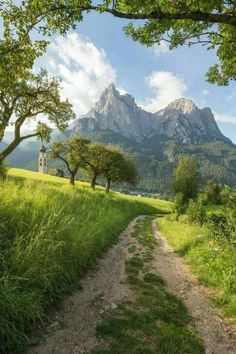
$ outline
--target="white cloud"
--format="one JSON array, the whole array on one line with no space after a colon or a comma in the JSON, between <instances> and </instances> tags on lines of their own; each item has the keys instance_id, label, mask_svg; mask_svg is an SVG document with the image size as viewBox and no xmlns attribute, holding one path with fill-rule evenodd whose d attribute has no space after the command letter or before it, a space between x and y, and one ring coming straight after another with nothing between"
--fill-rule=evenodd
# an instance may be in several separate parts
<instances>
[{"instance_id":1,"label":"white cloud","mask_svg":"<svg viewBox=\"0 0 236 354\"><path fill-rule=\"evenodd\" d=\"M121 95L124 95L128 93L123 87L117 87L117 89Z\"/></svg>"},{"instance_id":2,"label":"white cloud","mask_svg":"<svg viewBox=\"0 0 236 354\"><path fill-rule=\"evenodd\" d=\"M203 96L204 95L209 95L210 93L208 90L204 89L202 91Z\"/></svg>"},{"instance_id":3,"label":"white cloud","mask_svg":"<svg viewBox=\"0 0 236 354\"><path fill-rule=\"evenodd\" d=\"M155 54L155 55L159 56L164 53L168 53L168 52L170 53L169 47L167 43L168 42L163 41L162 40L158 46L158 44L154 45L152 49Z\"/></svg>"},{"instance_id":4,"label":"white cloud","mask_svg":"<svg viewBox=\"0 0 236 354\"><path fill-rule=\"evenodd\" d=\"M215 113L214 115L215 115L216 122L217 121L221 123L227 123L236 124L236 116L235 116L220 114Z\"/></svg>"},{"instance_id":5,"label":"white cloud","mask_svg":"<svg viewBox=\"0 0 236 354\"><path fill-rule=\"evenodd\" d=\"M60 76L62 80L62 98L68 98L73 105L74 109L77 114L83 114L87 112L99 98L102 92L109 84L115 80L116 76L116 70L111 66L106 57L106 53L103 49L99 49L86 37L74 33L70 33L65 37L57 37L49 47L47 58L48 66L48 70L52 73Z\"/></svg>"},{"instance_id":6,"label":"white cloud","mask_svg":"<svg viewBox=\"0 0 236 354\"><path fill-rule=\"evenodd\" d=\"M169 104L172 100L183 97L186 92L188 88L184 80L180 77L170 72L166 71L154 71L150 76L145 79L149 87L153 89L155 97L151 99L147 99L139 104L146 110L151 112L155 112Z\"/></svg>"}]
</instances>

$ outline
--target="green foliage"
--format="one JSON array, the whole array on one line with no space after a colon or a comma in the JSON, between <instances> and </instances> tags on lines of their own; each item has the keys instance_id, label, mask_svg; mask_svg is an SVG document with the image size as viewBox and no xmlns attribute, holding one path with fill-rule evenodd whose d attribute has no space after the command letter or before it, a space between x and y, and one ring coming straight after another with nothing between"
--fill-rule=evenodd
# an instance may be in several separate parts
<instances>
[{"instance_id":1,"label":"green foliage","mask_svg":"<svg viewBox=\"0 0 236 354\"><path fill-rule=\"evenodd\" d=\"M221 85L228 85L229 81L236 79L236 44L235 40L236 32L236 22L235 18L236 8L234 1L214 0L189 1L185 0L181 1L150 0L146 1L135 0L131 1L119 0L115 1L109 0L101 0L100 2L89 0L80 1L76 0L70 0L65 3L50 0L46 2L34 0L23 3L20 7L7 3L1 6L4 17L5 27L5 33L10 34L10 29L14 28L20 39L25 38L30 41L29 32L35 27L35 23L40 24L37 26L39 33L50 34L56 31L62 34L66 33L70 28L74 29L77 22L83 21L83 12L95 10L100 13L107 12L119 18L134 20L146 20L137 24L129 23L125 28L125 33L143 45L150 46L166 41L169 45L170 50L183 45L192 46L196 44L204 45L209 50L214 50L219 62L210 68L207 74L207 81ZM32 57L35 51L31 49ZM42 40L41 46L46 45Z\"/></svg>"},{"instance_id":2,"label":"green foliage","mask_svg":"<svg viewBox=\"0 0 236 354\"><path fill-rule=\"evenodd\" d=\"M76 137L60 142L54 142L51 148L50 153L51 158L61 160L65 164L68 171L70 175L70 182L73 186L75 183L75 176L77 173L79 168L85 167L85 162L87 158L89 153L89 149L88 145L90 141L84 138L80 137Z\"/></svg>"},{"instance_id":3,"label":"green foliage","mask_svg":"<svg viewBox=\"0 0 236 354\"><path fill-rule=\"evenodd\" d=\"M223 189L221 191L221 195L220 197L223 204L224 205L225 205L229 202L231 195L235 194L234 193L234 189L226 185L225 185Z\"/></svg>"},{"instance_id":4,"label":"green foliage","mask_svg":"<svg viewBox=\"0 0 236 354\"><path fill-rule=\"evenodd\" d=\"M174 214L176 215L176 219L178 220L179 216L184 213L187 207L187 205L184 199L184 197L182 193L177 193L175 196L174 204L173 209Z\"/></svg>"},{"instance_id":5,"label":"green foliage","mask_svg":"<svg viewBox=\"0 0 236 354\"><path fill-rule=\"evenodd\" d=\"M174 212L176 213L176 217L178 220L179 215L183 214L188 206L189 200L196 198L198 194L199 190L199 182L200 180L195 159L189 156L183 156L178 159L178 164L174 171L174 175L173 190L175 195L175 199Z\"/></svg>"},{"instance_id":6,"label":"green foliage","mask_svg":"<svg viewBox=\"0 0 236 354\"><path fill-rule=\"evenodd\" d=\"M192 198L189 202L188 207L186 212L188 216L189 221L192 223L198 223L201 225L203 224L206 219L206 213L203 200L200 195L198 198L194 200Z\"/></svg>"},{"instance_id":7,"label":"green foliage","mask_svg":"<svg viewBox=\"0 0 236 354\"><path fill-rule=\"evenodd\" d=\"M43 114L60 130L64 130L67 126L69 120L75 117L72 110L72 106L67 100L63 101L60 97L60 85L58 80L49 76L44 69L38 74L29 73L27 78L15 78L14 82L8 82L0 88L0 109L1 113L0 128L0 141L1 141L8 126L13 124L14 130L14 137L11 143L0 152L0 160L4 159L13 152L16 147L24 140L36 136L43 140L49 141L52 129L47 125L39 121L38 122L35 132L28 135L21 135L21 126L27 121L37 120L39 115Z\"/></svg>"},{"instance_id":8,"label":"green foliage","mask_svg":"<svg viewBox=\"0 0 236 354\"><path fill-rule=\"evenodd\" d=\"M211 237L216 240L221 244L225 244L235 249L236 245L236 195L235 190L229 197L229 198L223 210L216 213L216 212L209 215L207 220L210 236Z\"/></svg>"},{"instance_id":9,"label":"green foliage","mask_svg":"<svg viewBox=\"0 0 236 354\"><path fill-rule=\"evenodd\" d=\"M119 234L133 217L138 215L158 212L157 208L148 205L149 200L141 200L116 194L107 195L100 192L91 192L86 184L78 184L78 188L73 188L65 183L64 179L36 173L32 173L32 178L43 178L44 182L34 181L30 179L15 178L0 184L1 201L0 206L0 305L1 309L0 332L0 352L20 353L29 334L34 330L34 323L38 320L43 319L48 306L64 296L69 291L74 288L87 269L95 263L98 256L109 246L116 242ZM22 171L22 176L31 177L30 172ZM164 208L166 203L159 201ZM149 201L155 205L158 201Z\"/></svg>"},{"instance_id":10,"label":"green foliage","mask_svg":"<svg viewBox=\"0 0 236 354\"><path fill-rule=\"evenodd\" d=\"M6 179L7 175L7 167L4 161L0 161L0 181Z\"/></svg>"},{"instance_id":11,"label":"green foliage","mask_svg":"<svg viewBox=\"0 0 236 354\"><path fill-rule=\"evenodd\" d=\"M106 153L103 157L103 170L102 175L106 180L106 192L109 192L111 182L118 184L124 182L128 184L133 186L136 184L137 176L137 170L136 166L130 156L122 151L121 148L109 145L106 148Z\"/></svg>"},{"instance_id":12,"label":"green foliage","mask_svg":"<svg viewBox=\"0 0 236 354\"><path fill-rule=\"evenodd\" d=\"M158 225L161 231L171 245L179 254L185 258L202 283L217 290L213 300L216 304L222 308L229 317L236 319L236 273L235 250L212 239L206 226L202 226L195 224L190 225L184 221L184 218L178 222L174 221L170 215L161 219Z\"/></svg>"},{"instance_id":13,"label":"green foliage","mask_svg":"<svg viewBox=\"0 0 236 354\"><path fill-rule=\"evenodd\" d=\"M206 202L209 204L216 204L214 205L220 204L222 203L221 194L221 187L217 184L212 181L208 181L206 186L205 188Z\"/></svg>"},{"instance_id":14,"label":"green foliage","mask_svg":"<svg viewBox=\"0 0 236 354\"><path fill-rule=\"evenodd\" d=\"M232 23L232 15L236 13L235 3L230 1L190 1L146 1L141 3L137 0L122 7L125 12L137 14L147 13L145 17L148 21L143 24L136 26L132 23L126 26L125 30L126 34L142 44L149 46L156 44L160 44L163 40L169 43L169 49L171 50L179 46L186 45L190 47L197 44L206 46L208 50L216 50L216 54L218 58L218 63L210 68L207 73L207 79L210 83L214 83L220 85L228 85L230 80L236 80L236 45L235 41L236 33L236 22Z\"/></svg>"},{"instance_id":15,"label":"green foliage","mask_svg":"<svg viewBox=\"0 0 236 354\"><path fill-rule=\"evenodd\" d=\"M236 185L236 147L230 144L220 141L209 142L204 144L199 145L177 144L174 140L166 138L160 139L155 136L147 140L145 144L139 143L110 131L96 131L88 133L87 138L92 141L98 141L102 143L120 145L125 152L132 156L138 169L139 177L137 184L137 189L153 193L160 193L165 196L169 197L173 193L172 189L173 181L173 171L175 167L175 162L183 155L187 155L191 156L196 160L199 172L202 175L204 184L209 180L214 180L215 183L221 184Z\"/></svg>"}]
</instances>

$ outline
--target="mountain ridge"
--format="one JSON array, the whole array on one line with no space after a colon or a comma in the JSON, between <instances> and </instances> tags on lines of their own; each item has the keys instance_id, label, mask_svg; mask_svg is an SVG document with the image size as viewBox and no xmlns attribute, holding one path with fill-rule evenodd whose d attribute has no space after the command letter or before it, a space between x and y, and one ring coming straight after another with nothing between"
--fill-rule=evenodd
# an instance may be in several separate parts
<instances>
[{"instance_id":1,"label":"mountain ridge","mask_svg":"<svg viewBox=\"0 0 236 354\"><path fill-rule=\"evenodd\" d=\"M154 136L163 135L169 138L172 136L177 143L199 144L218 140L233 144L228 138L223 135L218 127L211 109L207 107L200 109L190 98L180 98L171 102L164 108L155 113L148 112L137 105L133 96L127 93L122 96L113 83L104 90L99 99L88 113L83 115L71 124L69 130L74 131L80 135L86 135L92 131L103 130L109 130L135 140L141 142Z\"/></svg>"},{"instance_id":2,"label":"mountain ridge","mask_svg":"<svg viewBox=\"0 0 236 354\"><path fill-rule=\"evenodd\" d=\"M228 184L236 187L236 146L220 132L210 108L198 108L191 99L181 98L173 101L163 109L155 113L147 112L137 105L134 98L130 94L121 95L114 85L110 85L103 93L99 100L89 112L75 120L63 134L53 131L52 140L63 140L76 135L83 135L93 142L100 142L107 144L119 145L133 157L138 167L140 179L136 188L141 191L160 193L166 195L171 195L173 171L180 156L185 155L193 156L197 162L199 170L205 181L210 179L222 184ZM10 164L15 167L37 170L38 151L40 142L29 141L18 147L8 159ZM50 166L60 166L58 161L49 161Z\"/></svg>"}]
</instances>

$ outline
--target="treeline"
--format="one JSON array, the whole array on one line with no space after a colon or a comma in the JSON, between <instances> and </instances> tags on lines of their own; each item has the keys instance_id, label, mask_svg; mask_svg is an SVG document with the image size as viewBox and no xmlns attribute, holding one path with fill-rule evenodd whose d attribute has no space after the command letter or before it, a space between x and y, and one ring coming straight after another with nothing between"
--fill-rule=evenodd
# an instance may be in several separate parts
<instances>
[{"instance_id":1,"label":"treeline","mask_svg":"<svg viewBox=\"0 0 236 354\"><path fill-rule=\"evenodd\" d=\"M173 211L177 221L181 215L186 214L190 223L198 223L207 227L210 237L214 239L220 244L228 246L232 248L236 248L236 190L226 185L222 186L212 181L208 181L205 186L202 186L202 179L197 167L194 157L184 156L179 159L178 164L174 172L174 176L173 191L175 195L175 201Z\"/></svg>"},{"instance_id":2,"label":"treeline","mask_svg":"<svg viewBox=\"0 0 236 354\"><path fill-rule=\"evenodd\" d=\"M50 150L50 157L54 159L58 159L64 163L69 175L69 180L71 185L74 185L77 173L81 170L90 178L91 184L91 188L95 189L98 178L106 180L105 192L106 190L107 194L110 190L111 183L119 184L120 183L126 183L132 186L136 184L138 175L136 166L131 157L120 148L116 146L109 145L105 145L101 143L92 143L87 139L79 136L63 141L54 142Z\"/></svg>"}]
</instances>

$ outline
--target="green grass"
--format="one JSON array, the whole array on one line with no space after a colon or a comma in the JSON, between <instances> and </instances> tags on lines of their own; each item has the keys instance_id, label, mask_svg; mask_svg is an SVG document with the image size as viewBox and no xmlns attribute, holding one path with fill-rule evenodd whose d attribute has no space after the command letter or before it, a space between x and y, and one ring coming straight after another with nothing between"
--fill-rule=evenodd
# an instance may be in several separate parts
<instances>
[{"instance_id":1,"label":"green grass","mask_svg":"<svg viewBox=\"0 0 236 354\"><path fill-rule=\"evenodd\" d=\"M164 281L158 274L145 272L145 267L151 266L151 260L145 260L142 252L137 256L132 256L126 263L127 280L133 291L132 301L128 301L118 306L117 310L112 313L107 315L97 327L97 336L103 338L103 342L102 347L98 347L91 351L91 354L179 354L202 354L204 350L201 340L194 331L190 330L189 326L191 318L183 302L178 299L166 290ZM136 228L133 236L134 242L141 236L150 235L142 247L148 251L153 250L153 246L156 247L156 241L151 229L150 217L145 220L140 222ZM104 347L104 340L106 344Z\"/></svg>"},{"instance_id":2,"label":"green grass","mask_svg":"<svg viewBox=\"0 0 236 354\"><path fill-rule=\"evenodd\" d=\"M168 241L179 254L185 258L202 283L213 289L212 300L224 311L227 316L231 317L233 321L236 321L236 254L235 250L227 247L221 246L209 238L207 228L196 225L190 225L183 219L176 223L170 215L163 218L159 221L159 228Z\"/></svg>"},{"instance_id":3,"label":"green grass","mask_svg":"<svg viewBox=\"0 0 236 354\"><path fill-rule=\"evenodd\" d=\"M77 183L74 188L69 185L67 180L23 170L11 169L9 173L10 177L8 181L0 184L0 306L1 310L0 321L0 352L11 353L21 353L27 341L27 336L31 335L41 320L45 320L48 307L53 303L64 297L66 293L78 287L80 278L84 275L87 269L93 267L98 257L111 245L117 241L119 233L125 228L130 220L140 214L150 214L169 211L170 203L146 198L135 198L114 193L106 195L101 187L96 191L91 191L87 183Z\"/></svg>"}]
</instances>

